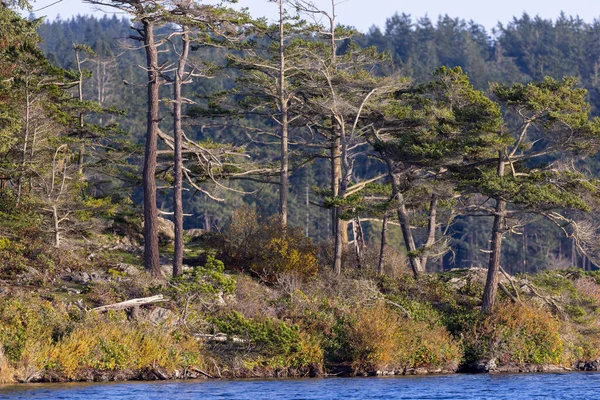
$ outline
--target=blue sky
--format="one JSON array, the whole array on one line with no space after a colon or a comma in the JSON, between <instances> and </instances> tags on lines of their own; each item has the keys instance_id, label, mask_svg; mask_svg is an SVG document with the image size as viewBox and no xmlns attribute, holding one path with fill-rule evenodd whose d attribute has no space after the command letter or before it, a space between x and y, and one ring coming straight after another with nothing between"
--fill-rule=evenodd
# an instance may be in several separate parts
<instances>
[{"instance_id":1,"label":"blue sky","mask_svg":"<svg viewBox=\"0 0 600 400\"><path fill-rule=\"evenodd\" d=\"M453 17L458 17L474 21L483 25L489 30L499 22L505 24L511 20L513 16L519 16L526 12L533 16L538 15L544 18L555 19L562 10L568 15L578 15L586 21L590 22L600 17L600 0L502 0L498 1L480 0L412 0L408 1L392 0L334 0L338 3L336 7L339 21L344 24L354 26L362 31L367 31L370 26L375 25L383 27L386 19L396 12L410 14L415 18L427 15L434 20L439 14L447 14ZM65 19L78 14L91 14L102 16L102 12L94 11L94 7L83 3L81 0L63 0L58 3L42 10L35 12L36 16L46 15L52 20L58 15ZM276 6L266 0L239 0L236 7L247 7L254 16L265 16L269 18L275 18L276 12ZM39 9L55 2L57 0L35 0L34 9ZM330 8L331 0L312 0L315 4L324 9Z\"/></svg>"}]
</instances>

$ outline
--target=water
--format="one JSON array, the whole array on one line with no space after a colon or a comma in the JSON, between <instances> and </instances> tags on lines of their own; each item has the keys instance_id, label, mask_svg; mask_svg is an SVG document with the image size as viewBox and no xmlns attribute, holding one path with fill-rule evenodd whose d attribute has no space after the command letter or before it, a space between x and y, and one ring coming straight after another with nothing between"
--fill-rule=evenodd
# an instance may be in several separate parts
<instances>
[{"instance_id":1,"label":"water","mask_svg":"<svg viewBox=\"0 0 600 400\"><path fill-rule=\"evenodd\" d=\"M16 399L39 400L45 399L62 400L78 399L91 400L118 399L141 400L235 399L246 400L271 399L283 400L336 399L480 399L577 399L598 398L600 394L600 373L557 373L553 374L492 375L475 375L461 374L445 376L367 378L341 378L286 380L229 380L207 381L149 382L69 384L40 384L0 386L0 399Z\"/></svg>"}]
</instances>

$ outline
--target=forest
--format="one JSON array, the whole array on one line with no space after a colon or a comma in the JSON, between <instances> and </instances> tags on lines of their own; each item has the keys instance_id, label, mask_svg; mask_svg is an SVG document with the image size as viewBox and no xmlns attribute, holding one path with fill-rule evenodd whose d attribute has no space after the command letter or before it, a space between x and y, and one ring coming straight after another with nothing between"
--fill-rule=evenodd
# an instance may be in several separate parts
<instances>
[{"instance_id":1,"label":"forest","mask_svg":"<svg viewBox=\"0 0 600 400\"><path fill-rule=\"evenodd\" d=\"M397 14L363 34L337 20L335 9L320 9L308 0L274 1L280 20L273 24L227 7L180 1L84 0L129 14L130 18L78 16L67 20L19 16L28 3L1 4L0 22L0 278L11 298L0 304L0 382L235 376L313 376L335 371L354 374L430 372L488 371L498 364L511 368L537 370L548 364L586 369L600 350L600 331L594 322L600 305L600 226L594 215L600 210L599 162L600 138L600 24L561 14L553 21L524 14L488 33L481 25L445 15L434 20ZM118 321L128 321L121 338ZM235 343L249 345L243 356ZM97 325L91 340L83 333ZM136 298L143 307L122 302Z\"/></svg>"},{"instance_id":2,"label":"forest","mask_svg":"<svg viewBox=\"0 0 600 400\"><path fill-rule=\"evenodd\" d=\"M493 39L482 26L444 16L434 22L425 17L414 21L408 15L395 15L389 18L384 29L374 27L367 33L353 37L354 43L364 48L374 47L386 56L376 66L375 76L393 75L417 85L427 83L438 66L461 67L475 89L488 91L492 82L508 84L542 81L546 76L559 80L567 76L577 78L577 87L586 89L585 101L591 106L590 114L595 116L598 102L598 71L600 28L596 23L588 24L579 19L562 15L554 22L524 15L499 28ZM128 131L133 143L142 143L143 133L130 128L143 125L144 98L132 86L143 81L143 53L139 50L125 52L123 41L129 34L129 22L115 17L101 19L78 17L68 21L51 21L40 25L39 32L43 40L40 47L50 60L67 69L77 69L72 44L80 42L92 48L100 61L89 61L87 68L94 72L83 88L86 98L125 111L125 116L114 117L122 129ZM301 228L316 241L327 239L332 231L329 210L313 204L324 205L322 189L332 186L325 158L312 158L319 151L292 141L288 217L291 225ZM577 265L592 269L594 257L577 250L577 244L549 222L531 214L518 235L508 235L503 250L506 268L512 272L542 271L549 265ZM185 211L194 215L184 220L185 228L221 229L240 203L256 207L261 215L270 216L279 212L277 179L263 179L271 184L256 185L249 182L236 182L235 188L244 187L245 195L232 191L221 194L228 201L218 202L201 193L184 193ZM440 230L448 230L449 252L429 267L432 271L460 267L483 266L487 265L487 254L479 251L488 247L489 236L484 233L491 228L491 218L475 218L467 213L457 212L451 221L443 221ZM242 127L229 121L227 125L194 114L193 106L186 131L188 137L201 141L207 139L242 147L259 163L261 157L275 163L280 162L276 142L248 137ZM230 77L238 71L198 80L183 88L198 98L235 87L235 79ZM352 172L354 184L385 172L385 163L366 153L357 156ZM366 241L375 247L380 243L381 222L371 221L367 212L362 223ZM190 55L216 65L227 65L226 55L219 49L209 48ZM577 167L592 176L596 173L594 154L577 158ZM162 210L172 211L172 197L168 191L158 191ZM401 232L392 225L390 245L400 248ZM245 113L245 123L258 130L260 117ZM292 127L294 135L303 138L302 122ZM345 37L338 44L340 55L351 40ZM132 197L138 204L142 198L139 190L133 190ZM413 207L411 212L422 208L422 203ZM165 109L165 121L172 117Z\"/></svg>"}]
</instances>

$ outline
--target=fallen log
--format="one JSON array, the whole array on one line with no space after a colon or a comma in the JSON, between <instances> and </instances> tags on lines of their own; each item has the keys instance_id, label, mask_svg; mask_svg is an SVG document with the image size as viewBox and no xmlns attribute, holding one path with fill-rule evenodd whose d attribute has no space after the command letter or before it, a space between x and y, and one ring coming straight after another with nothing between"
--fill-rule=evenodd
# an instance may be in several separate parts
<instances>
[{"instance_id":1,"label":"fallen log","mask_svg":"<svg viewBox=\"0 0 600 400\"><path fill-rule=\"evenodd\" d=\"M90 310L91 311L102 312L110 310L120 310L152 303L162 302L167 301L162 294L150 297L133 299L113 304L97 307Z\"/></svg>"}]
</instances>

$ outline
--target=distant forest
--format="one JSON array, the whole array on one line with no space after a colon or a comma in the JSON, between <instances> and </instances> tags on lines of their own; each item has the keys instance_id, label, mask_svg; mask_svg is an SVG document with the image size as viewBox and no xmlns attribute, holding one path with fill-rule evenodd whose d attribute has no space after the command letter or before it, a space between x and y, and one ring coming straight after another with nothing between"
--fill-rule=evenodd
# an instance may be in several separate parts
<instances>
[{"instance_id":1,"label":"distant forest","mask_svg":"<svg viewBox=\"0 0 600 400\"><path fill-rule=\"evenodd\" d=\"M432 20L426 17L417 19L405 14L396 14L389 18L384 27L373 27L366 33L352 38L362 47L372 46L391 57L392 63L385 67L417 83L427 82L436 68L461 66L476 89L487 91L490 82L507 83L541 81L547 76L559 79L567 76L577 78L579 85L588 91L587 100L592 105L592 115L600 115L600 20L590 23L562 14L554 21L523 15L491 33L478 24L447 16ZM71 19L45 22L37 29L43 40L41 48L51 62L64 68L73 70L77 68L73 44L83 44L91 47L97 56L83 66L93 74L84 86L85 98L96 101L102 106L123 110L126 114L100 118L111 118L139 144L143 141L145 119L144 72L140 66L145 64L144 54L129 38L131 32L129 20L106 16L102 18L79 16ZM577 253L571 240L540 217L529 222L519 235L507 235L503 249L503 264L510 273L533 272L549 267L560 268L577 265L587 269L596 268L587 258ZM247 195L229 191L223 192L226 202L215 202L204 195L191 190L184 193L184 211L191 215L185 218L185 227L218 230L223 228L234 211L244 204L256 207L259 213L265 217L278 214L277 186L252 182L240 182L237 187ZM328 210L316 206L319 189L328 185L328 162L317 159L312 162L293 167L290 180L289 225L299 227L314 240L326 240L331 231L331 220ZM487 266L489 254L481 250L488 248L491 218L462 216L456 219L449 228L451 251L427 269L438 270L460 267ZM195 140L211 140L245 146L250 151L277 161L277 146L250 142L246 131L236 126L217 126L208 119L195 118L185 126L187 135ZM229 71L212 79L196 81L184 89L201 102L205 95L234 87L235 72ZM222 67L226 66L225 51L218 49L199 49L194 55ZM380 165L366 157L358 159L353 172L359 178L371 177ZM367 241L378 244L381 223L367 220L363 224ZM578 161L577 167L597 176L600 165L598 156ZM159 191L159 209L172 210L171 197L167 188ZM138 183L133 176L129 186L133 201L139 204L141 197ZM401 232L393 226L387 243L399 247ZM109 186L105 182L92 189L99 193ZM136 163L141 154L131 153L129 162ZM165 107L164 126L169 126L168 111ZM349 40L339 47L351 45Z\"/></svg>"}]
</instances>

